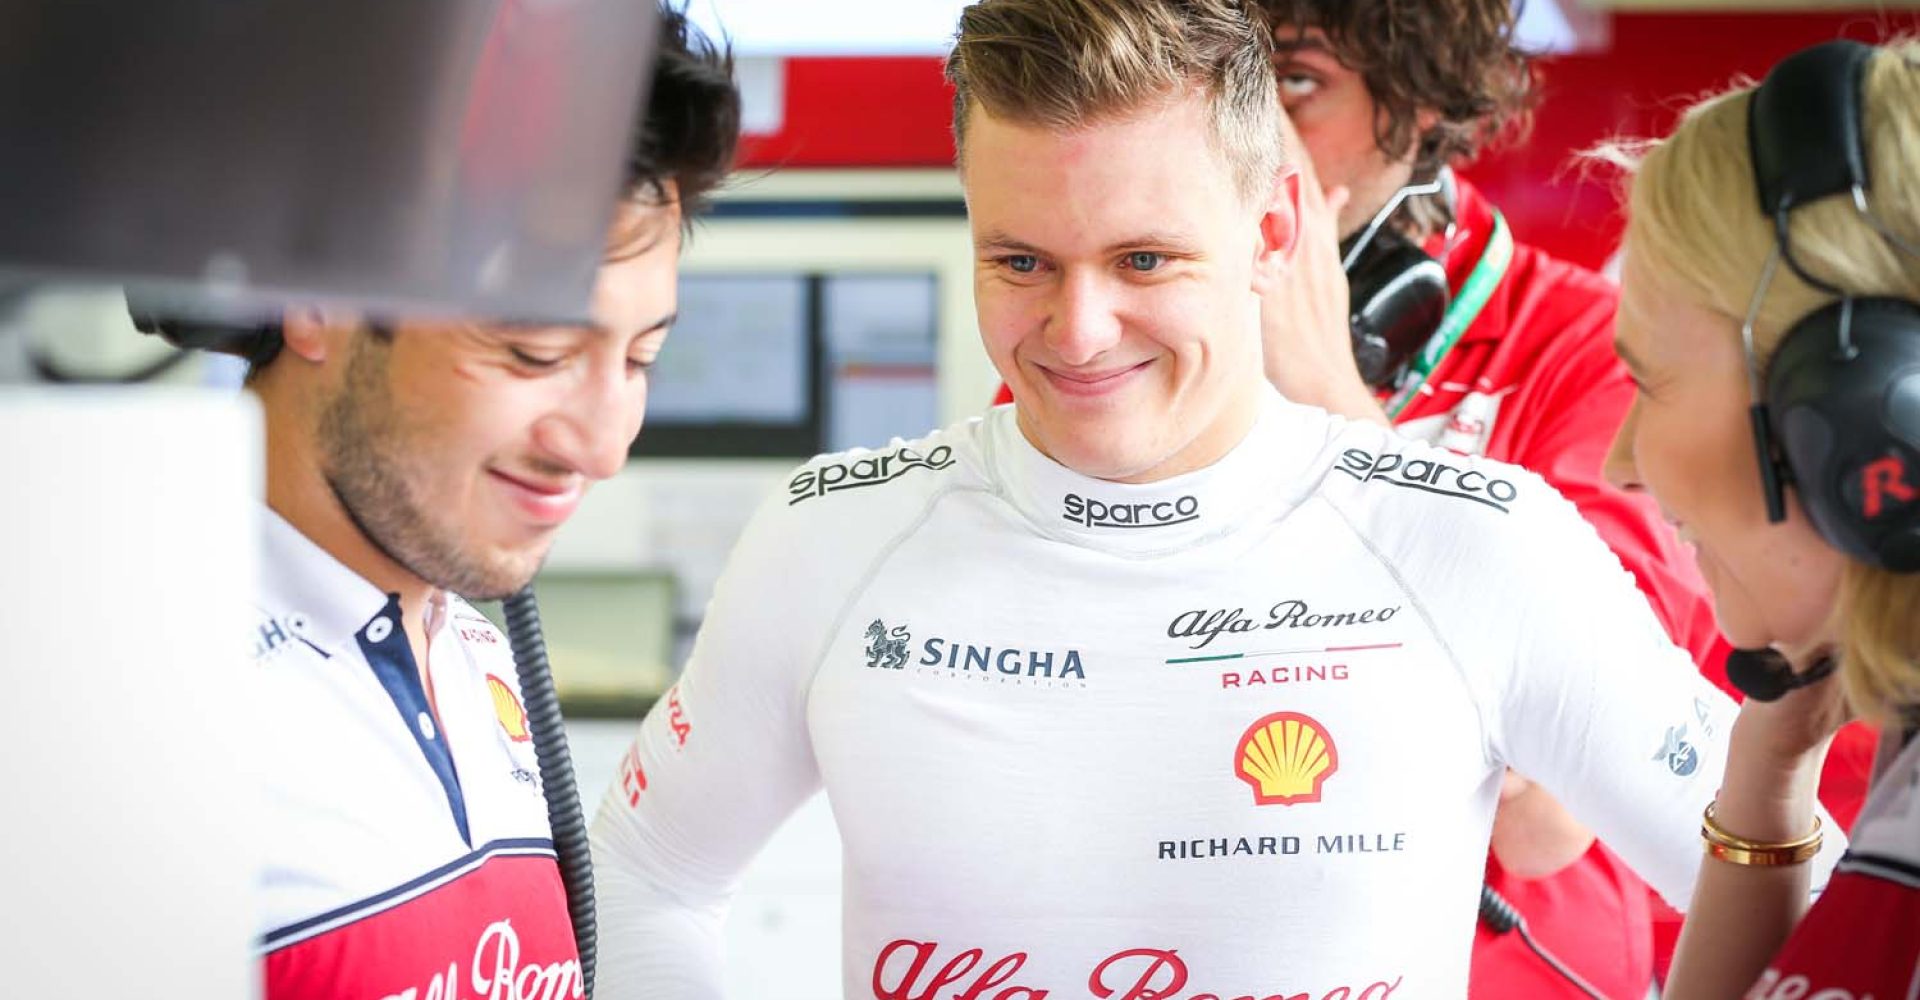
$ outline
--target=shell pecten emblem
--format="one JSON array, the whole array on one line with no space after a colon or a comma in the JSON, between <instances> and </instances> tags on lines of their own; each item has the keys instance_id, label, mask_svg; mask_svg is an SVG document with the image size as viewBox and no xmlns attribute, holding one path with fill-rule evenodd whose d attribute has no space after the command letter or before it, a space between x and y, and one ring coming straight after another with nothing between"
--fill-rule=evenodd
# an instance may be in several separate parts
<instances>
[{"instance_id":1,"label":"shell pecten emblem","mask_svg":"<svg viewBox=\"0 0 1920 1000\"><path fill-rule=\"evenodd\" d=\"M515 742L524 742L531 738L527 715L520 701L510 686L499 677L489 674L487 678L489 690L497 717L507 736Z\"/></svg>"},{"instance_id":2,"label":"shell pecten emblem","mask_svg":"<svg viewBox=\"0 0 1920 1000\"><path fill-rule=\"evenodd\" d=\"M1237 745L1235 773L1252 788L1256 805L1292 805L1320 801L1323 781L1337 771L1338 755L1333 740L1324 727L1311 717L1296 712L1278 712L1262 717L1248 728Z\"/></svg>"}]
</instances>

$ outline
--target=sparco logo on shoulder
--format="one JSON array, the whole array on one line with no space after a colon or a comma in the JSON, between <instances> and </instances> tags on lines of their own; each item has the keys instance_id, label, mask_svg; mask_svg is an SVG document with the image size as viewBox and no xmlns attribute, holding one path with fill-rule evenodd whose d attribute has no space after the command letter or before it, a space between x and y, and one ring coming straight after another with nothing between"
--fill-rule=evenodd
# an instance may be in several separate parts
<instances>
[{"instance_id":1,"label":"sparco logo on shoulder","mask_svg":"<svg viewBox=\"0 0 1920 1000\"><path fill-rule=\"evenodd\" d=\"M1070 493L1064 497L1064 520L1090 527L1151 528L1192 522L1199 518L1199 499L1188 494L1169 501L1112 504Z\"/></svg>"},{"instance_id":2,"label":"sparco logo on shoulder","mask_svg":"<svg viewBox=\"0 0 1920 1000\"><path fill-rule=\"evenodd\" d=\"M922 455L911 447L903 446L889 453L870 456L850 462L831 463L799 472L789 483L790 505L812 498L843 490L884 484L917 469L942 470L954 464L951 447L940 445Z\"/></svg>"},{"instance_id":3,"label":"sparco logo on shoulder","mask_svg":"<svg viewBox=\"0 0 1920 1000\"><path fill-rule=\"evenodd\" d=\"M1425 459L1408 460L1401 454L1374 455L1360 449L1349 449L1341 454L1337 470L1361 482L1382 481L1394 485L1467 500L1507 513L1519 492L1515 484L1505 479L1491 478L1484 473L1470 468L1458 468L1445 462Z\"/></svg>"}]
</instances>

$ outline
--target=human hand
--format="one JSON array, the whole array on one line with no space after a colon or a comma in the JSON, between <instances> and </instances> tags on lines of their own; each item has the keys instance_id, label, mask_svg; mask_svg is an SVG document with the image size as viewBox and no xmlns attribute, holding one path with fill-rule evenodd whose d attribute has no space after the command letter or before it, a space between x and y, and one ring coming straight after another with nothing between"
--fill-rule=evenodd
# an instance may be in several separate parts
<instances>
[{"instance_id":1,"label":"human hand","mask_svg":"<svg viewBox=\"0 0 1920 1000\"><path fill-rule=\"evenodd\" d=\"M1733 737L1739 749L1784 770L1801 766L1810 754L1823 754L1827 743L1852 717L1838 679L1830 674L1826 678L1792 690L1772 703L1749 697L1743 704ZM1797 675L1803 675L1834 653L1825 645L1809 645L1804 647L1773 649Z\"/></svg>"},{"instance_id":2,"label":"human hand","mask_svg":"<svg viewBox=\"0 0 1920 1000\"><path fill-rule=\"evenodd\" d=\"M1833 736L1851 717L1839 678L1832 676L1793 691L1770 703L1749 697L1742 705L1730 735L1727 764L1716 803L1717 818L1723 827L1747 838L1768 841L1788 841L1807 833L1815 805L1821 770ZM1833 651L1824 647L1779 650L1799 674Z\"/></svg>"},{"instance_id":3,"label":"human hand","mask_svg":"<svg viewBox=\"0 0 1920 1000\"><path fill-rule=\"evenodd\" d=\"M1298 230L1293 255L1261 300L1261 320L1266 378L1288 399L1354 418L1386 422L1386 418L1371 390L1362 379L1352 351L1349 317L1349 288L1339 255L1338 215L1350 196L1345 186L1323 191L1312 163L1290 121L1282 115L1282 131L1289 157L1298 172L1299 203Z\"/></svg>"}]
</instances>

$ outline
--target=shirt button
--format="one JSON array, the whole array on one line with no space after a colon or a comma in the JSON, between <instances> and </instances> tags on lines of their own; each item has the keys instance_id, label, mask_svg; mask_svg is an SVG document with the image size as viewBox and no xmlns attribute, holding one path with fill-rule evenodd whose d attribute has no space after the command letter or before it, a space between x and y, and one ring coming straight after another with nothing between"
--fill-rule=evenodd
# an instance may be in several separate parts
<instances>
[{"instance_id":1,"label":"shirt button","mask_svg":"<svg viewBox=\"0 0 1920 1000\"><path fill-rule=\"evenodd\" d=\"M418 716L417 721L420 732L425 739L431 741L436 738L436 729L429 713L422 711Z\"/></svg>"},{"instance_id":2,"label":"shirt button","mask_svg":"<svg viewBox=\"0 0 1920 1000\"><path fill-rule=\"evenodd\" d=\"M366 636L369 641L376 644L385 641L391 633L392 625L390 621L384 617L375 619L366 629Z\"/></svg>"}]
</instances>

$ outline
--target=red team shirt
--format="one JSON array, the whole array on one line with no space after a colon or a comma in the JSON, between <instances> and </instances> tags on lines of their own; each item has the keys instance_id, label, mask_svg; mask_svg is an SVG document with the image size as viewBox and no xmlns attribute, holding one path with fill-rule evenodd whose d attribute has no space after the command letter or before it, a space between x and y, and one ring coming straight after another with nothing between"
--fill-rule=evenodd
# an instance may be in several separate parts
<instances>
[{"instance_id":1,"label":"red team shirt","mask_svg":"<svg viewBox=\"0 0 1920 1000\"><path fill-rule=\"evenodd\" d=\"M1724 672L1729 647L1715 624L1712 604L1693 558L1650 498L1620 492L1603 479L1603 461L1632 401L1635 387L1611 348L1618 287L1600 275L1517 242L1510 265L1476 318L1394 423L1404 435L1525 467L1537 473L1575 504L1635 578L1674 642L1689 651L1706 677L1738 699ZM1581 860L1544 880L1513 879L1489 856L1486 880L1520 910L1536 939L1610 997L1642 997L1657 968L1664 972L1678 930L1679 918L1602 845L1596 844ZM1476 943L1471 983L1474 997L1584 996L1542 965L1515 934L1496 937L1483 928ZM1850 826L1863 805L1876 741L1872 730L1857 723L1841 731L1829 755L1821 787L1822 802L1843 826ZM1457 295L1488 245L1493 230L1493 208L1470 183L1458 178L1456 244L1445 258L1451 289ZM1426 249L1440 253L1444 241L1437 237ZM1012 399L1003 386L997 403Z\"/></svg>"},{"instance_id":2,"label":"red team shirt","mask_svg":"<svg viewBox=\"0 0 1920 1000\"><path fill-rule=\"evenodd\" d=\"M1820 897L1744 1000L1912 1000L1920 995L1920 741L1909 732L1887 732L1873 790L1855 824L1852 844Z\"/></svg>"}]
</instances>

